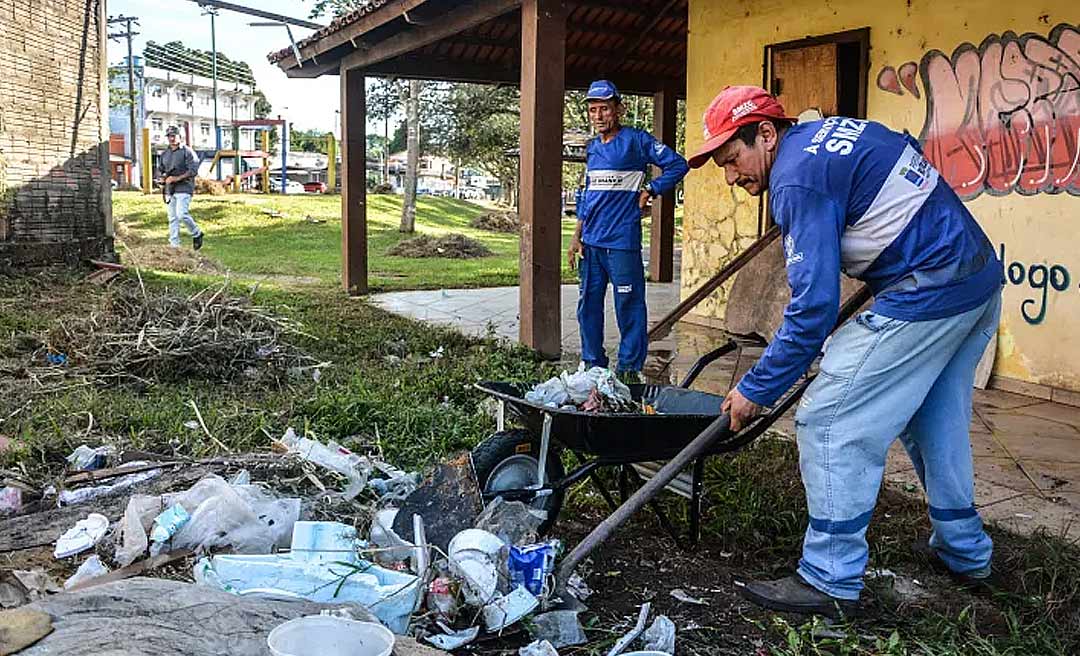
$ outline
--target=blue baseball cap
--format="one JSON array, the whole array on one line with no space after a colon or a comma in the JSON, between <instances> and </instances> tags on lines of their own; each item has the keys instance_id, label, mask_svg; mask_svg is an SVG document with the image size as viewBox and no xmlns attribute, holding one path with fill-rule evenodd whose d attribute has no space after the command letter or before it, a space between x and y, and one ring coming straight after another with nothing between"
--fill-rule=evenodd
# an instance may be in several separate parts
<instances>
[{"instance_id":1,"label":"blue baseball cap","mask_svg":"<svg viewBox=\"0 0 1080 656\"><path fill-rule=\"evenodd\" d=\"M596 100L600 101L613 100L620 100L620 95L616 87L611 81L602 79L591 82L586 97L587 100Z\"/></svg>"}]
</instances>

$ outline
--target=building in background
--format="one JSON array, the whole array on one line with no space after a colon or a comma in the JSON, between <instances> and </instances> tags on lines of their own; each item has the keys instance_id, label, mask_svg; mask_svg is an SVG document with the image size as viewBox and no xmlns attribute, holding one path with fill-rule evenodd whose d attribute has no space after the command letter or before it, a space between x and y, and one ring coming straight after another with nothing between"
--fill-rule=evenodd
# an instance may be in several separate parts
<instances>
[{"instance_id":1,"label":"building in background","mask_svg":"<svg viewBox=\"0 0 1080 656\"><path fill-rule=\"evenodd\" d=\"M214 130L214 84L208 54L206 63L197 58L199 51L186 50L176 43L161 45L150 42L143 56L133 57L136 95L136 126L134 143L126 146L125 156L131 158L133 153L141 152L142 128L149 128L151 148L155 153L166 145L165 130L170 124L179 127L186 142L197 152L201 160L209 162L218 146ZM254 81L246 64L231 62L219 54L219 64L217 90L217 118L221 133L221 149L233 149L232 122L256 119L259 98ZM127 106L115 106L110 109L109 126L113 134L129 135L129 111ZM111 85L125 94L128 88L126 57L111 69ZM256 129L242 126L239 132L239 149L251 151L260 147ZM231 161L225 163L225 175L231 173ZM133 169L134 182L139 180L139 172Z\"/></svg>"},{"instance_id":2,"label":"building in background","mask_svg":"<svg viewBox=\"0 0 1080 656\"><path fill-rule=\"evenodd\" d=\"M0 60L6 63L4 75L0 76L0 273L60 262L75 263L88 259L114 259L109 171L108 86L105 46L107 23L104 0L36 3L23 0L0 0Z\"/></svg>"}]
</instances>

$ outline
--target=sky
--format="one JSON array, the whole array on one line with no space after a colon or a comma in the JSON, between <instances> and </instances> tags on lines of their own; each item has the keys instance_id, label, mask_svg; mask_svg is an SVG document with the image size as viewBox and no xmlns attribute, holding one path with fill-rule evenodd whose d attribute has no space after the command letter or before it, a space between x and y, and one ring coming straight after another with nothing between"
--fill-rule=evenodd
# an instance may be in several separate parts
<instances>
[{"instance_id":1,"label":"sky","mask_svg":"<svg viewBox=\"0 0 1080 656\"><path fill-rule=\"evenodd\" d=\"M276 66L269 63L265 56L270 52L288 46L289 40L284 27L250 27L248 23L266 20L260 18L221 9L216 20L217 45L220 52L231 59L246 61L253 70L257 88L263 91L273 107L272 116L280 115L290 121L294 129L336 131L339 105L339 78L335 74L313 79L290 79ZM106 0L109 17L122 15L139 18L133 50L138 55L147 41L162 43L179 40L189 47L207 50L211 48L210 17L202 14L202 7L189 0ZM297 18L307 19L312 3L304 0L231 0L235 3ZM109 63L118 63L127 53L125 40L110 40L108 47ZM310 29L292 26L293 34L298 41L311 33ZM324 17L314 21L328 23L330 18ZM382 132L381 122L377 131Z\"/></svg>"}]
</instances>

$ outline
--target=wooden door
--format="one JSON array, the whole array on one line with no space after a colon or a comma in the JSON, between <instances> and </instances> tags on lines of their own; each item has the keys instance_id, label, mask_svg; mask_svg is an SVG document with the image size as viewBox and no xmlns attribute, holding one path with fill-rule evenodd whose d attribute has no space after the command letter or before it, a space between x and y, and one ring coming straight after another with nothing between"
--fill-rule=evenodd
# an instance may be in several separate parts
<instances>
[{"instance_id":1,"label":"wooden door","mask_svg":"<svg viewBox=\"0 0 1080 656\"><path fill-rule=\"evenodd\" d=\"M838 114L838 71L836 42L796 48L773 50L771 66L772 74L771 92L778 97L788 116L796 116L806 109L816 107L826 116Z\"/></svg>"}]
</instances>

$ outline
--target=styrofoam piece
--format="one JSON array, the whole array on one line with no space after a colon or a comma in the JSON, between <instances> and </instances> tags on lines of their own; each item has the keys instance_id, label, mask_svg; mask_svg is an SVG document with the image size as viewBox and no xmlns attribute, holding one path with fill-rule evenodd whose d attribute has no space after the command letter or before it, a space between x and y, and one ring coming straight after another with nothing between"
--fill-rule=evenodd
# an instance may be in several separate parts
<instances>
[{"instance_id":1,"label":"styrofoam piece","mask_svg":"<svg viewBox=\"0 0 1080 656\"><path fill-rule=\"evenodd\" d=\"M359 621L330 616L317 615L293 619L274 628L266 640L272 656L390 656L395 642L394 635L384 627L376 623Z\"/></svg>"},{"instance_id":2,"label":"styrofoam piece","mask_svg":"<svg viewBox=\"0 0 1080 656\"><path fill-rule=\"evenodd\" d=\"M497 599L484 607L482 612L486 628L490 632L496 632L514 624L536 609L539 605L539 601L523 587L517 587L510 593Z\"/></svg>"},{"instance_id":3,"label":"styrofoam piece","mask_svg":"<svg viewBox=\"0 0 1080 656\"><path fill-rule=\"evenodd\" d=\"M338 561L353 562L357 560L356 545L358 538L356 528L339 522L325 521L297 521L294 526L291 544L291 556L294 561Z\"/></svg>"},{"instance_id":4,"label":"styrofoam piece","mask_svg":"<svg viewBox=\"0 0 1080 656\"><path fill-rule=\"evenodd\" d=\"M203 558L196 563L193 573L196 582L221 588L234 594L280 598L300 597L312 601L327 603L356 602L366 607L393 632L404 635L421 591L420 580L414 575L390 570L360 559L353 562L293 559L292 554L268 555L216 555L211 559Z\"/></svg>"},{"instance_id":5,"label":"styrofoam piece","mask_svg":"<svg viewBox=\"0 0 1080 656\"><path fill-rule=\"evenodd\" d=\"M496 596L498 585L499 555L505 547L503 541L492 533L478 529L467 529L457 534L448 544L448 556L452 572L465 580L464 592L466 602L475 606L480 606L490 603Z\"/></svg>"},{"instance_id":6,"label":"styrofoam piece","mask_svg":"<svg viewBox=\"0 0 1080 656\"><path fill-rule=\"evenodd\" d=\"M64 558L81 553L92 548L104 537L109 525L109 520L103 515L96 513L90 513L86 518L77 522L74 527L65 532L57 541L54 553L55 558Z\"/></svg>"},{"instance_id":7,"label":"styrofoam piece","mask_svg":"<svg viewBox=\"0 0 1080 656\"><path fill-rule=\"evenodd\" d=\"M372 522L369 538L372 545L377 549L372 557L383 566L409 559L413 555L414 544L401 538L392 528L398 511L396 508L387 508L377 512Z\"/></svg>"},{"instance_id":8,"label":"styrofoam piece","mask_svg":"<svg viewBox=\"0 0 1080 656\"><path fill-rule=\"evenodd\" d=\"M456 649L464 646L475 640L479 634L480 629L479 625L463 630L440 634L426 636L424 639L440 649L448 651Z\"/></svg>"}]
</instances>

